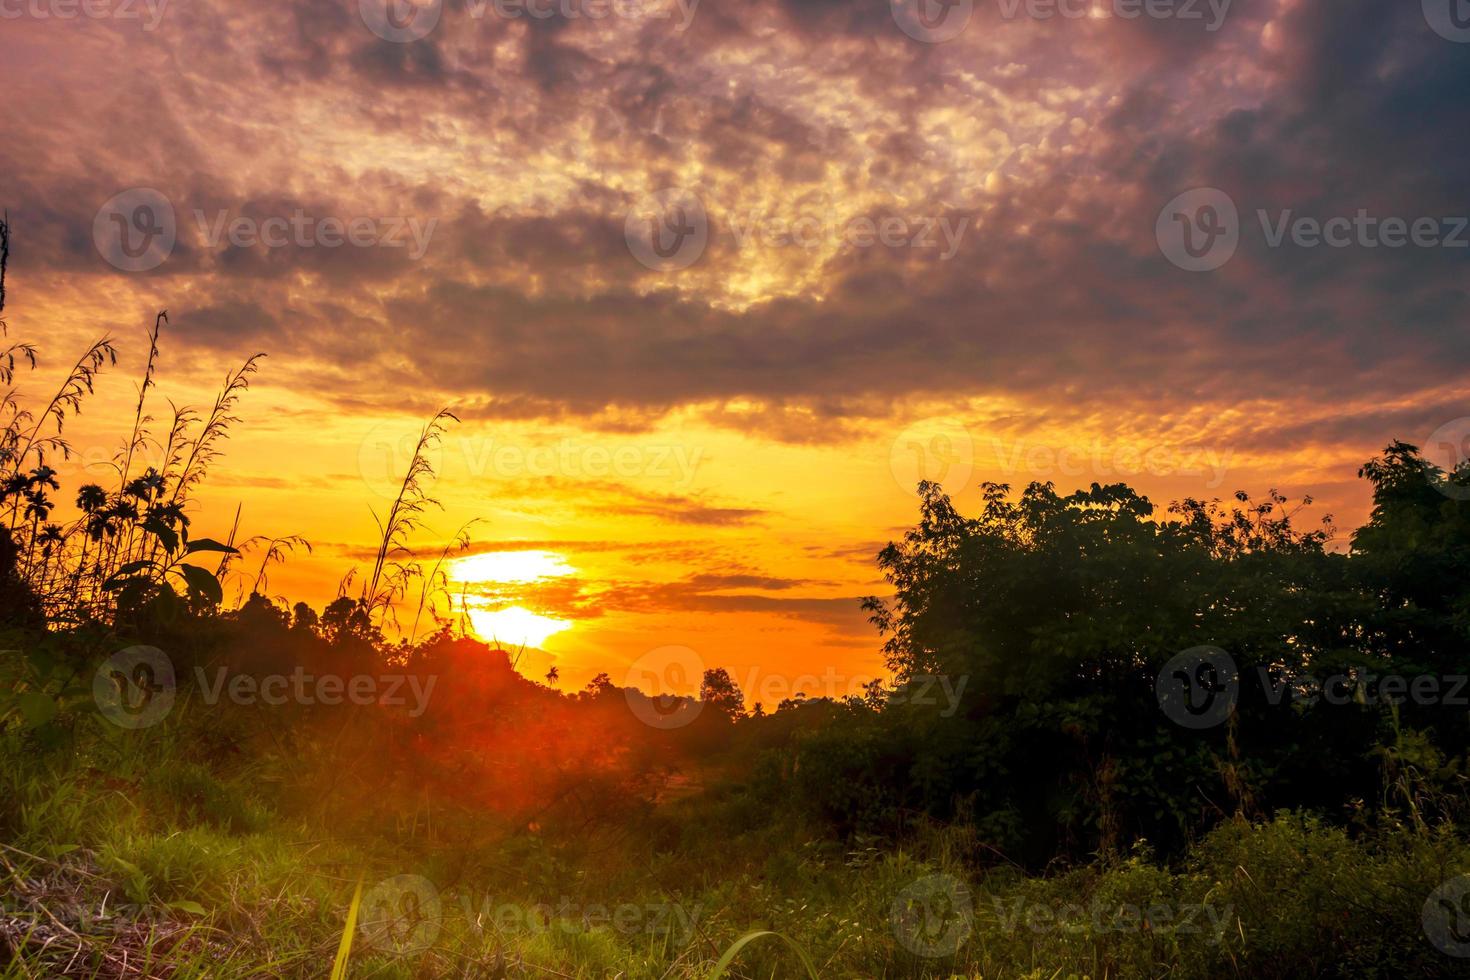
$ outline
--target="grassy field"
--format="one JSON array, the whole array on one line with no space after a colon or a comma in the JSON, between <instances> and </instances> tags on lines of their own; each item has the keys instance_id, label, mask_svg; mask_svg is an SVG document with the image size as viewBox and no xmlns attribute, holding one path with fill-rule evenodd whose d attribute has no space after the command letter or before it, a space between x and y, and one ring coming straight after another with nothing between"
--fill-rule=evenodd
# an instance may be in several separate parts
<instances>
[{"instance_id":1,"label":"grassy field","mask_svg":"<svg viewBox=\"0 0 1470 980\"><path fill-rule=\"evenodd\" d=\"M361 759L382 719L354 708L209 705L185 692L164 720L145 729L121 729L98 711L83 677L62 690L57 716L29 725L13 695L1 747L0 941L6 977L85 976L235 977L328 976L346 938L345 975L355 977L505 976L669 978L806 976L837 977L1248 977L1457 975L1424 934L1426 886L1470 871L1470 847L1449 829L1412 828L1358 834L1288 813L1267 822L1230 821L1212 831L1176 860L1161 862L1145 849L1028 874L999 860L971 829L920 824L903 842L837 838L778 811L757 782L717 781L700 793L602 816L576 827L552 815L543 823L411 792L412 773L376 794L360 782L382 774ZM5 664L7 689L25 693L28 667L13 650ZM760 930L744 947L724 966L720 956Z\"/></svg>"}]
</instances>

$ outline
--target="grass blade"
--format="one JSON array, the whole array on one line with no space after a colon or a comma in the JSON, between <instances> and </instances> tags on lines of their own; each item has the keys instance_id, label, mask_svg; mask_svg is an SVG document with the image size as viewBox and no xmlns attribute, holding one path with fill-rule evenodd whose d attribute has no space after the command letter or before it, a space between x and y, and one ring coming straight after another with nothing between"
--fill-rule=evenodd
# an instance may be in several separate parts
<instances>
[{"instance_id":1,"label":"grass blade","mask_svg":"<svg viewBox=\"0 0 1470 980\"><path fill-rule=\"evenodd\" d=\"M768 930L757 930L746 934L735 941L720 958L706 980L719 980L742 950L753 941L769 936L780 940L793 950L800 960L810 980L821 980L813 962L803 948L794 941L780 933Z\"/></svg>"},{"instance_id":2,"label":"grass blade","mask_svg":"<svg viewBox=\"0 0 1470 980\"><path fill-rule=\"evenodd\" d=\"M347 913L345 926L330 976L330 980L346 980L348 960L352 946L362 894L362 881L359 879Z\"/></svg>"}]
</instances>

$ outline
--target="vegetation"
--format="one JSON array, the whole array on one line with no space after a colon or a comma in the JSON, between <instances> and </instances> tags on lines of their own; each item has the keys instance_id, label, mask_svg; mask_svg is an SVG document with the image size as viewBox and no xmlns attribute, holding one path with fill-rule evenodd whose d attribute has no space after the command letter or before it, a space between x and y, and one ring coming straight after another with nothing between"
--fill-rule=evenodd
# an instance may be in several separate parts
<instances>
[{"instance_id":1,"label":"vegetation","mask_svg":"<svg viewBox=\"0 0 1470 980\"><path fill-rule=\"evenodd\" d=\"M1443 474L1401 442L1362 467L1375 507L1346 554L1329 551L1330 521L1304 532L1283 496L1182 502L1162 513L1127 486L986 488L980 514L966 518L937 486L924 486L918 525L877 557L894 594L867 602L895 679L856 698L796 700L751 714L727 671L707 670L698 701L653 699L603 677L569 695L519 675L514 654L465 635L441 568L468 528L420 559L411 540L433 502L428 450L454 417L445 411L428 422L382 531L372 570L321 611L266 596L269 570L308 543L292 534L238 542L193 535L188 503L220 455L259 354L230 375L210 410L174 409L157 435L149 408L165 315L160 315L115 481L77 488L74 517L54 519L60 487L46 460L71 451L61 434L117 351L106 338L91 346L39 413L11 388L2 399L0 603L0 977L164 977L1256 977L1461 975L1462 892L1435 890L1470 871L1465 798L1470 716L1448 688L1470 669L1470 509L1441 486L1470 486L1470 470ZM1444 680L1435 696L1381 698L1389 676ZM0 356L4 384L38 361L36 348L16 343ZM1215 694L1230 699L1215 725L1199 709ZM0 222L0 314L9 230ZM1206 671L1181 654L1207 648Z\"/></svg>"}]
</instances>

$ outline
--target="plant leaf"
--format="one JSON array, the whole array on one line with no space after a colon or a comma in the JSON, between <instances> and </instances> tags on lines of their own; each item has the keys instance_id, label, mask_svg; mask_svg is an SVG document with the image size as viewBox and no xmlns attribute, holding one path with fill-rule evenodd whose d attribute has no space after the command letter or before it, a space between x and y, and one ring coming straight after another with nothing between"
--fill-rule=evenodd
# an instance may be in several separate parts
<instances>
[{"instance_id":1,"label":"plant leaf","mask_svg":"<svg viewBox=\"0 0 1470 980\"><path fill-rule=\"evenodd\" d=\"M122 587L137 572L153 566L153 561L144 559L129 562L120 567L116 572L103 583L103 589L110 591Z\"/></svg>"},{"instance_id":2,"label":"plant leaf","mask_svg":"<svg viewBox=\"0 0 1470 980\"><path fill-rule=\"evenodd\" d=\"M53 719L57 713L57 703L50 695L37 691L28 691L20 694L17 700L18 707L27 728L32 729L40 727Z\"/></svg>"},{"instance_id":3,"label":"plant leaf","mask_svg":"<svg viewBox=\"0 0 1470 980\"><path fill-rule=\"evenodd\" d=\"M229 554L239 554L238 549L209 538L198 538L188 541L185 550L186 555L198 552L215 552Z\"/></svg>"},{"instance_id":4,"label":"plant leaf","mask_svg":"<svg viewBox=\"0 0 1470 980\"><path fill-rule=\"evenodd\" d=\"M769 936L778 939L795 952L810 980L821 980L812 960L802 947L783 934L768 930L755 930L737 939L722 955L709 975L708 980L719 980L745 946L758 939Z\"/></svg>"},{"instance_id":5,"label":"plant leaf","mask_svg":"<svg viewBox=\"0 0 1470 980\"><path fill-rule=\"evenodd\" d=\"M213 604L218 605L223 599L222 586L212 573L201 567L182 563L178 568L190 590L208 600Z\"/></svg>"},{"instance_id":6,"label":"plant leaf","mask_svg":"<svg viewBox=\"0 0 1470 980\"><path fill-rule=\"evenodd\" d=\"M177 550L179 542L179 534L156 515L151 515L142 525L142 529L157 536L164 546L167 552L172 553Z\"/></svg>"}]
</instances>

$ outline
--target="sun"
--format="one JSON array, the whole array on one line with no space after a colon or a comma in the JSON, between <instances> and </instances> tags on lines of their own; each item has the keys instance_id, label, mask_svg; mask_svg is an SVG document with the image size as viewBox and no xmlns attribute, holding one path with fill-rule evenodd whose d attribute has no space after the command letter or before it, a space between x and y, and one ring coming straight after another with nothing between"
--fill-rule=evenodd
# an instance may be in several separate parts
<instances>
[{"instance_id":1,"label":"sun","mask_svg":"<svg viewBox=\"0 0 1470 980\"><path fill-rule=\"evenodd\" d=\"M483 639L505 646L540 648L550 636L571 628L572 622L550 617L516 606L493 610L482 609L471 606L468 611L470 624L475 633Z\"/></svg>"},{"instance_id":2,"label":"sun","mask_svg":"<svg viewBox=\"0 0 1470 980\"><path fill-rule=\"evenodd\" d=\"M508 646L541 647L550 636L572 628L573 622L535 611L524 603L535 605L536 583L573 574L575 570L562 555L550 551L529 550L491 552L464 557L452 563L449 574L452 590L466 592L466 612L472 629L482 639ZM509 600L518 604L504 605Z\"/></svg>"}]
</instances>

